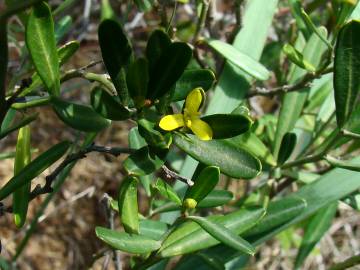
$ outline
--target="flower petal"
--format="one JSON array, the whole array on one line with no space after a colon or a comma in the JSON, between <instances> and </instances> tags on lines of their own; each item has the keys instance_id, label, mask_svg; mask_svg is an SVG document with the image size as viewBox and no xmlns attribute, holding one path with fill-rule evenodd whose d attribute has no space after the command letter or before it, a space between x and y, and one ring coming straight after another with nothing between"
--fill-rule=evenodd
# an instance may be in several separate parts
<instances>
[{"instance_id":1,"label":"flower petal","mask_svg":"<svg viewBox=\"0 0 360 270\"><path fill-rule=\"evenodd\" d=\"M185 102L185 108L189 114L194 114L198 112L202 103L204 96L204 90L201 88L196 88L192 90L188 95Z\"/></svg>"},{"instance_id":2,"label":"flower petal","mask_svg":"<svg viewBox=\"0 0 360 270\"><path fill-rule=\"evenodd\" d=\"M203 121L198 118L191 120L191 124L190 128L196 136L202 140L211 140L213 136L213 133L211 128L207 123Z\"/></svg>"},{"instance_id":3,"label":"flower petal","mask_svg":"<svg viewBox=\"0 0 360 270\"><path fill-rule=\"evenodd\" d=\"M170 131L178 128L184 126L183 114L174 114L172 115L167 115L163 117L160 121L159 125L163 130Z\"/></svg>"}]
</instances>

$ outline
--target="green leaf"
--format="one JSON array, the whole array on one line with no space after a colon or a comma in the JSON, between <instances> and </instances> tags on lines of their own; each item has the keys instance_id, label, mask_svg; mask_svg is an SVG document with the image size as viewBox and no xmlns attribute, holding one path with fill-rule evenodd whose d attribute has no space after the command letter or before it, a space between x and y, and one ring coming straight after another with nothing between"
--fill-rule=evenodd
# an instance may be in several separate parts
<instances>
[{"instance_id":1,"label":"green leaf","mask_svg":"<svg viewBox=\"0 0 360 270\"><path fill-rule=\"evenodd\" d=\"M27 125L36 119L38 115L38 113L36 113L29 116L23 118L23 119L9 127L8 127L5 129L1 130L0 135L0 140L5 137L9 134L18 129Z\"/></svg>"},{"instance_id":2,"label":"green leaf","mask_svg":"<svg viewBox=\"0 0 360 270\"><path fill-rule=\"evenodd\" d=\"M20 187L27 184L33 179L39 175L46 169L54 163L64 155L70 146L70 142L61 142L52 147L40 155L35 159L27 165L16 175L11 178L0 190L0 201L4 199L14 191Z\"/></svg>"},{"instance_id":3,"label":"green leaf","mask_svg":"<svg viewBox=\"0 0 360 270\"><path fill-rule=\"evenodd\" d=\"M11 108L18 110L22 110L30 108L43 106L49 104L51 99L51 97L50 96L42 97L36 96L34 97L31 96L27 97L22 97L22 101L24 102L13 103L11 106Z\"/></svg>"},{"instance_id":4,"label":"green leaf","mask_svg":"<svg viewBox=\"0 0 360 270\"><path fill-rule=\"evenodd\" d=\"M155 240L160 240L163 234L167 232L168 228L168 225L165 223L160 221L150 220L141 220L140 223L140 234L148 237Z\"/></svg>"},{"instance_id":5,"label":"green leaf","mask_svg":"<svg viewBox=\"0 0 360 270\"><path fill-rule=\"evenodd\" d=\"M338 203L334 202L319 210L310 220L306 227L298 253L295 262L294 269L299 269L316 244L318 243L330 227L336 213Z\"/></svg>"},{"instance_id":6,"label":"green leaf","mask_svg":"<svg viewBox=\"0 0 360 270\"><path fill-rule=\"evenodd\" d=\"M182 75L176 83L176 85L172 99L174 101L184 100L189 93L194 89L200 86L204 91L208 91L212 87L215 82L215 74L211 70L207 69L191 69L189 70L185 70Z\"/></svg>"},{"instance_id":7,"label":"green leaf","mask_svg":"<svg viewBox=\"0 0 360 270\"><path fill-rule=\"evenodd\" d=\"M308 88L298 89L300 90L285 94L282 100L282 104L280 110L279 118L277 123L276 132L273 155L277 159L281 144L283 136L288 132L292 131L295 126L296 122L300 116L305 103L308 96ZM326 48L325 44L319 38L316 34L313 34L308 41L305 46L303 50L300 49L305 59L307 59L313 66L317 68L319 66L322 55ZM290 69L289 80L288 80L290 84L294 84L300 80L306 75L306 71L303 69L294 65ZM303 42L300 37L297 43L300 44ZM327 35L325 31L321 30L323 33L323 35ZM297 46L295 46L298 50Z\"/></svg>"},{"instance_id":8,"label":"green leaf","mask_svg":"<svg viewBox=\"0 0 360 270\"><path fill-rule=\"evenodd\" d=\"M146 142L140 135L138 131L138 127L133 127L130 131L128 135L129 147L132 149L139 149L142 147L146 146ZM151 175L148 175L144 176L140 176L138 177L146 192L147 196L151 196L151 182L153 178L153 176Z\"/></svg>"},{"instance_id":9,"label":"green leaf","mask_svg":"<svg viewBox=\"0 0 360 270\"><path fill-rule=\"evenodd\" d=\"M267 80L270 76L270 72L261 64L246 54L231 45L226 43L219 40L210 40L206 42L227 60L243 71L250 75L259 80Z\"/></svg>"},{"instance_id":10,"label":"green leaf","mask_svg":"<svg viewBox=\"0 0 360 270\"><path fill-rule=\"evenodd\" d=\"M7 23L5 19L4 20L0 18L0 60L1 58L0 65L0 105L2 108L7 105L6 104L6 78L7 74L8 58L8 49L7 28Z\"/></svg>"},{"instance_id":11,"label":"green leaf","mask_svg":"<svg viewBox=\"0 0 360 270\"><path fill-rule=\"evenodd\" d=\"M123 224L124 228L127 233L133 233L138 234L139 232L138 203L137 198L137 187L138 181L136 177L129 176L122 180L119 190L118 194L118 205L122 224Z\"/></svg>"},{"instance_id":12,"label":"green leaf","mask_svg":"<svg viewBox=\"0 0 360 270\"><path fill-rule=\"evenodd\" d=\"M88 132L97 132L102 130L110 125L110 121L102 117L97 113L90 107L86 106L65 101L58 98L52 98L51 102L54 110L58 116L64 123L73 128L81 131Z\"/></svg>"},{"instance_id":13,"label":"green leaf","mask_svg":"<svg viewBox=\"0 0 360 270\"><path fill-rule=\"evenodd\" d=\"M288 0L292 16L295 18L296 24L298 28L306 39L308 39L311 35L311 29L308 28L305 23L303 19L302 12L301 13L302 9L301 2L298 0Z\"/></svg>"},{"instance_id":14,"label":"green leaf","mask_svg":"<svg viewBox=\"0 0 360 270\"><path fill-rule=\"evenodd\" d=\"M343 26L339 33L337 43L335 50L334 71L334 89L335 93L336 115L338 125L340 128L344 126L346 122L349 118L354 108L356 100L358 96L360 87L360 44L359 40L360 30L360 21L352 21Z\"/></svg>"},{"instance_id":15,"label":"green leaf","mask_svg":"<svg viewBox=\"0 0 360 270\"><path fill-rule=\"evenodd\" d=\"M298 66L311 72L315 72L316 71L315 67L306 60L301 53L292 46L289 44L285 44L283 47L283 52L286 54L290 61L291 61Z\"/></svg>"},{"instance_id":16,"label":"green leaf","mask_svg":"<svg viewBox=\"0 0 360 270\"><path fill-rule=\"evenodd\" d=\"M56 22L54 29L55 38L56 42L57 42L61 41L66 34L68 34L71 29L73 21L72 22L72 17L68 15L66 15Z\"/></svg>"},{"instance_id":17,"label":"green leaf","mask_svg":"<svg viewBox=\"0 0 360 270\"><path fill-rule=\"evenodd\" d=\"M283 165L281 164L285 163L292 153L296 145L297 137L295 133L286 133L283 138L281 144L278 157L278 165Z\"/></svg>"},{"instance_id":18,"label":"green leaf","mask_svg":"<svg viewBox=\"0 0 360 270\"><path fill-rule=\"evenodd\" d=\"M269 204L267 211L267 213L263 219L259 223L259 224L254 227L244 234L247 237L257 235L259 235L265 232L270 231L277 227L282 225L298 216L303 212L307 205L305 200L300 197L285 198L275 201Z\"/></svg>"},{"instance_id":19,"label":"green leaf","mask_svg":"<svg viewBox=\"0 0 360 270\"><path fill-rule=\"evenodd\" d=\"M172 142L172 137L170 133L167 133L164 135L157 130L158 125L154 123L143 118L137 121L138 125L138 130L140 134L145 140L148 144L158 148L165 149L169 149L170 146Z\"/></svg>"},{"instance_id":20,"label":"green leaf","mask_svg":"<svg viewBox=\"0 0 360 270\"><path fill-rule=\"evenodd\" d=\"M237 136L248 131L251 128L253 121L247 116L239 114L215 114L213 115L208 115L201 118L202 120L206 122L210 125L213 132L213 139L223 139Z\"/></svg>"},{"instance_id":21,"label":"green leaf","mask_svg":"<svg viewBox=\"0 0 360 270\"><path fill-rule=\"evenodd\" d=\"M158 190L161 195L177 204L177 205L181 205L181 200L174 190L173 191L172 187L162 180L163 179L158 178L154 186L155 189Z\"/></svg>"},{"instance_id":22,"label":"green leaf","mask_svg":"<svg viewBox=\"0 0 360 270\"><path fill-rule=\"evenodd\" d=\"M249 153L236 145L224 140L219 140L203 141L192 135L182 136L184 135L174 134L173 138L176 145L181 149L197 160L209 166L215 166L219 167L221 172L231 177L248 179L253 178L261 172L262 167L260 161Z\"/></svg>"},{"instance_id":23,"label":"green leaf","mask_svg":"<svg viewBox=\"0 0 360 270\"><path fill-rule=\"evenodd\" d=\"M255 249L252 245L224 226L218 223L210 221L202 217L193 216L189 216L186 218L193 221L198 224L206 231L212 236L219 241L235 249L251 255L255 255Z\"/></svg>"},{"instance_id":24,"label":"green leaf","mask_svg":"<svg viewBox=\"0 0 360 270\"><path fill-rule=\"evenodd\" d=\"M209 167L204 168L196 178L195 182L194 180L194 185L188 188L185 195L184 199L190 199L188 198L195 200L197 204L198 203L202 201L216 186L219 181L220 175L220 171L218 167L213 166L209 166Z\"/></svg>"},{"instance_id":25,"label":"green leaf","mask_svg":"<svg viewBox=\"0 0 360 270\"><path fill-rule=\"evenodd\" d=\"M31 144L30 140L31 136L30 127L29 125L23 127L19 130L16 147L16 153L14 163L14 177L27 165L31 162ZM19 229L25 224L28 207L29 201L29 196L31 189L31 183L29 182L13 192L13 211L15 224Z\"/></svg>"},{"instance_id":26,"label":"green leaf","mask_svg":"<svg viewBox=\"0 0 360 270\"><path fill-rule=\"evenodd\" d=\"M144 106L145 97L147 96L149 76L148 63L145 58L139 58L130 64L126 78L128 87L129 93L135 104L138 108Z\"/></svg>"},{"instance_id":27,"label":"green leaf","mask_svg":"<svg viewBox=\"0 0 360 270\"><path fill-rule=\"evenodd\" d=\"M174 42L162 51L156 63L154 68L150 72L150 77L148 87L148 98L152 99L156 99L161 97L165 95L175 84L179 78L180 78L191 59L192 55L192 50L186 43L178 42ZM149 68L152 68L151 61Z\"/></svg>"},{"instance_id":28,"label":"green leaf","mask_svg":"<svg viewBox=\"0 0 360 270\"><path fill-rule=\"evenodd\" d=\"M127 105L128 101L128 90L126 85L125 68L129 62L132 56L132 49L130 44L121 26L114 20L107 19L101 22L98 30L98 34L99 42L103 59L107 70L117 91L121 101L123 105Z\"/></svg>"},{"instance_id":29,"label":"green leaf","mask_svg":"<svg viewBox=\"0 0 360 270\"><path fill-rule=\"evenodd\" d=\"M116 19L116 15L113 9L109 0L101 0L101 20L110 19Z\"/></svg>"},{"instance_id":30,"label":"green leaf","mask_svg":"<svg viewBox=\"0 0 360 270\"><path fill-rule=\"evenodd\" d=\"M120 103L116 98L117 97L112 96L106 91L100 87L95 87L91 93L91 105L94 110L104 118L116 121L128 120L131 116L131 112Z\"/></svg>"},{"instance_id":31,"label":"green leaf","mask_svg":"<svg viewBox=\"0 0 360 270\"><path fill-rule=\"evenodd\" d=\"M186 222L173 231L163 243L159 253L161 257L169 257L193 252L213 246L219 243L217 240L210 235L194 222ZM212 216L207 219L220 224L238 235L240 235L247 230L252 227L264 216L265 212L263 208L255 208L251 209L240 209L224 216Z\"/></svg>"},{"instance_id":32,"label":"green leaf","mask_svg":"<svg viewBox=\"0 0 360 270\"><path fill-rule=\"evenodd\" d=\"M75 53L79 48L80 47L80 43L77 41L70 41L60 47L57 51L58 52L59 64L61 66L69 60Z\"/></svg>"},{"instance_id":33,"label":"green leaf","mask_svg":"<svg viewBox=\"0 0 360 270\"><path fill-rule=\"evenodd\" d=\"M124 232L120 232L101 227L97 227L95 229L97 237L115 249L123 251L129 253L138 254L142 254L154 251L160 248L161 243L150 238L145 236L133 234L128 234Z\"/></svg>"},{"instance_id":34,"label":"green leaf","mask_svg":"<svg viewBox=\"0 0 360 270\"><path fill-rule=\"evenodd\" d=\"M59 96L60 92L59 62L56 45L53 18L49 6L44 2L42 2L33 7L33 9L29 16L26 31L26 43L35 67L49 94Z\"/></svg>"},{"instance_id":35,"label":"green leaf","mask_svg":"<svg viewBox=\"0 0 360 270\"><path fill-rule=\"evenodd\" d=\"M154 3L154 0L134 0L135 5L136 5L141 12L146 12L150 11L153 7Z\"/></svg>"},{"instance_id":36,"label":"green leaf","mask_svg":"<svg viewBox=\"0 0 360 270\"><path fill-rule=\"evenodd\" d=\"M163 160L157 155L153 153L150 153L149 148L146 146L137 150L133 153L127 157L123 164L124 167L128 173L133 175L140 176L147 175L161 168L161 167L164 163L164 160Z\"/></svg>"},{"instance_id":37,"label":"green leaf","mask_svg":"<svg viewBox=\"0 0 360 270\"><path fill-rule=\"evenodd\" d=\"M146 55L149 65L149 70L150 78L154 72L155 73L156 73L155 68L157 67L159 59L166 49L171 45L171 41L168 35L162 30L156 30L151 33L151 34L148 40L147 46L146 49Z\"/></svg>"},{"instance_id":38,"label":"green leaf","mask_svg":"<svg viewBox=\"0 0 360 270\"><path fill-rule=\"evenodd\" d=\"M337 159L329 155L326 155L324 158L329 164L335 167L336 167L348 170L360 172L360 164L355 164L351 161L346 161Z\"/></svg>"}]
</instances>

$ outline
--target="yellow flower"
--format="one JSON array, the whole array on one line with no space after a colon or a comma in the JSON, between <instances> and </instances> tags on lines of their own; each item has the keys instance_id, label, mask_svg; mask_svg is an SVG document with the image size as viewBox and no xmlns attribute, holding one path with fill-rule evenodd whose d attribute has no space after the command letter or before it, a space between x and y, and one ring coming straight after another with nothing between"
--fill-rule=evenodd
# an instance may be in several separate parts
<instances>
[{"instance_id":1,"label":"yellow flower","mask_svg":"<svg viewBox=\"0 0 360 270\"><path fill-rule=\"evenodd\" d=\"M202 88L196 88L190 92L186 99L183 114L179 114L167 115L163 117L160 121L159 125L163 130L170 131L177 129L177 128L185 126L191 129L194 134L202 140L211 140L213 135L211 127L204 121L200 119L200 114L199 109L202 104L204 92Z\"/></svg>"}]
</instances>

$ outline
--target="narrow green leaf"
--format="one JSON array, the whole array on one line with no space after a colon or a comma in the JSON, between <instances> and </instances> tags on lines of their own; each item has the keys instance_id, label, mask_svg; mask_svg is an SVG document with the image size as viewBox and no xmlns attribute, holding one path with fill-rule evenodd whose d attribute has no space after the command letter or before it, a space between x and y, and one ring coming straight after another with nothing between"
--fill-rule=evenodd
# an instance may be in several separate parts
<instances>
[{"instance_id":1,"label":"narrow green leaf","mask_svg":"<svg viewBox=\"0 0 360 270\"><path fill-rule=\"evenodd\" d=\"M23 127L19 130L16 147L16 154L14 162L14 177L27 165L31 162L31 144L30 140L31 136L30 127L29 125ZM29 196L31 188L31 183L29 182L13 192L13 211L15 224L19 229L25 224L28 207L29 201Z\"/></svg>"},{"instance_id":2,"label":"narrow green leaf","mask_svg":"<svg viewBox=\"0 0 360 270\"><path fill-rule=\"evenodd\" d=\"M5 129L1 130L0 135L0 140L5 137L9 134L18 129L27 125L36 119L38 115L38 113L36 113L29 116L23 118L23 119L9 127Z\"/></svg>"},{"instance_id":3,"label":"narrow green leaf","mask_svg":"<svg viewBox=\"0 0 360 270\"><path fill-rule=\"evenodd\" d=\"M283 138L281 143L278 158L278 165L285 163L292 153L296 145L297 137L295 133L289 133L286 133Z\"/></svg>"},{"instance_id":4,"label":"narrow green leaf","mask_svg":"<svg viewBox=\"0 0 360 270\"><path fill-rule=\"evenodd\" d=\"M251 128L253 121L247 116L239 114L216 114L212 115L208 115L201 118L201 119L209 124L213 132L213 139L224 139L234 137L246 132Z\"/></svg>"},{"instance_id":5,"label":"narrow green leaf","mask_svg":"<svg viewBox=\"0 0 360 270\"><path fill-rule=\"evenodd\" d=\"M110 19L116 19L116 15L113 9L109 0L101 0L101 20Z\"/></svg>"},{"instance_id":6,"label":"narrow green leaf","mask_svg":"<svg viewBox=\"0 0 360 270\"><path fill-rule=\"evenodd\" d=\"M118 101L116 97L112 96L106 91L100 87L95 87L92 91L90 96L91 101L91 105L94 110L104 118L116 121L128 120L131 116L131 112Z\"/></svg>"},{"instance_id":7,"label":"narrow green leaf","mask_svg":"<svg viewBox=\"0 0 360 270\"><path fill-rule=\"evenodd\" d=\"M249 179L258 175L261 171L262 167L260 161L249 153L236 145L224 140L219 140L203 141L192 135L182 136L184 135L174 134L173 138L176 145L181 149L197 160L209 166L215 166L219 167L221 172L231 177Z\"/></svg>"},{"instance_id":8,"label":"narrow green leaf","mask_svg":"<svg viewBox=\"0 0 360 270\"><path fill-rule=\"evenodd\" d=\"M164 161L160 157L153 153L150 153L149 148L146 146L137 150L133 153L127 157L123 164L124 167L128 173L133 175L140 176L151 174L153 172L161 168L161 167L164 163Z\"/></svg>"},{"instance_id":9,"label":"narrow green leaf","mask_svg":"<svg viewBox=\"0 0 360 270\"><path fill-rule=\"evenodd\" d=\"M298 66L311 72L315 72L315 67L306 60L301 53L292 46L289 44L285 44L283 47L283 51L292 62Z\"/></svg>"},{"instance_id":10,"label":"narrow green leaf","mask_svg":"<svg viewBox=\"0 0 360 270\"><path fill-rule=\"evenodd\" d=\"M272 202L267 209L267 213L263 219L259 222L260 223L245 233L246 237L257 235L259 235L265 232L270 231L275 228L289 221L290 220L295 218L304 211L307 205L305 200L301 198L294 197L292 198L286 198Z\"/></svg>"},{"instance_id":11,"label":"narrow green leaf","mask_svg":"<svg viewBox=\"0 0 360 270\"><path fill-rule=\"evenodd\" d=\"M46 169L63 156L69 148L70 144L69 142L61 142L52 147L40 155L26 166L16 175L9 180L0 190L0 201L4 199L14 191L20 187L28 183L40 174Z\"/></svg>"},{"instance_id":12,"label":"narrow green leaf","mask_svg":"<svg viewBox=\"0 0 360 270\"><path fill-rule=\"evenodd\" d=\"M231 45L226 43L219 40L210 40L206 42L227 60L248 74L259 80L267 80L270 76L270 72L261 64L246 54L237 49Z\"/></svg>"},{"instance_id":13,"label":"narrow green leaf","mask_svg":"<svg viewBox=\"0 0 360 270\"><path fill-rule=\"evenodd\" d=\"M41 97L37 96L33 97L34 96L30 96L26 97L22 97L22 102L13 103L11 107L12 108L18 110L22 110L30 108L43 106L49 104L51 99L51 97L49 96Z\"/></svg>"},{"instance_id":14,"label":"narrow green leaf","mask_svg":"<svg viewBox=\"0 0 360 270\"><path fill-rule=\"evenodd\" d=\"M175 85L176 81L180 78L191 59L192 55L192 50L186 43L178 42L174 42L161 52L160 56L156 62L156 64L150 75L148 87L148 97L151 99L155 99L159 98L163 96ZM151 63L150 66L151 69Z\"/></svg>"},{"instance_id":15,"label":"narrow green leaf","mask_svg":"<svg viewBox=\"0 0 360 270\"><path fill-rule=\"evenodd\" d=\"M110 121L102 117L97 113L90 107L86 106L65 101L58 98L52 98L51 101L54 110L58 116L64 123L73 128L81 131L88 132L97 132L109 126Z\"/></svg>"},{"instance_id":16,"label":"narrow green leaf","mask_svg":"<svg viewBox=\"0 0 360 270\"><path fill-rule=\"evenodd\" d=\"M117 91L119 96L122 103L126 106L128 102L128 90L126 84L126 78L124 69L128 64L132 56L132 49L128 39L121 26L114 20L107 19L102 21L100 25L98 30L98 34L99 42L103 59L108 72Z\"/></svg>"},{"instance_id":17,"label":"narrow green leaf","mask_svg":"<svg viewBox=\"0 0 360 270\"><path fill-rule=\"evenodd\" d=\"M167 198L172 201L178 205L181 205L181 200L174 190L173 191L172 187L162 180L163 179L158 178L154 186L154 188L158 190L161 195Z\"/></svg>"},{"instance_id":18,"label":"narrow green leaf","mask_svg":"<svg viewBox=\"0 0 360 270\"><path fill-rule=\"evenodd\" d=\"M59 64L61 66L69 60L75 53L79 48L80 47L80 43L79 42L74 40L75 41L70 41L61 46L57 51L58 52Z\"/></svg>"},{"instance_id":19,"label":"narrow green leaf","mask_svg":"<svg viewBox=\"0 0 360 270\"><path fill-rule=\"evenodd\" d=\"M360 85L360 44L359 40L360 32L360 21L352 21L343 26L339 33L337 43L335 50L334 71L334 89L335 93L336 115L338 125L340 128L344 126L346 122L349 118L354 108L355 103L359 93Z\"/></svg>"},{"instance_id":20,"label":"narrow green leaf","mask_svg":"<svg viewBox=\"0 0 360 270\"><path fill-rule=\"evenodd\" d=\"M306 39L308 39L311 35L311 31L306 25L303 19L301 12L302 8L300 0L288 0L292 16L295 18L296 24L298 28Z\"/></svg>"},{"instance_id":21,"label":"narrow green leaf","mask_svg":"<svg viewBox=\"0 0 360 270\"><path fill-rule=\"evenodd\" d=\"M60 94L60 86L59 63L56 45L54 29L54 24L50 8L45 2L42 2L33 7L33 9L29 17L26 29L26 43L35 67L49 94L57 96Z\"/></svg>"},{"instance_id":22,"label":"narrow green leaf","mask_svg":"<svg viewBox=\"0 0 360 270\"><path fill-rule=\"evenodd\" d=\"M66 15L56 22L55 25L54 29L55 39L57 43L61 41L66 34L68 34L71 29L73 21L72 22L72 17L68 15Z\"/></svg>"},{"instance_id":23,"label":"narrow green leaf","mask_svg":"<svg viewBox=\"0 0 360 270\"><path fill-rule=\"evenodd\" d=\"M130 64L126 79L130 96L134 101L136 107L141 107L144 105L145 97L147 96L149 76L148 63L145 58L139 58Z\"/></svg>"},{"instance_id":24,"label":"narrow green leaf","mask_svg":"<svg viewBox=\"0 0 360 270\"><path fill-rule=\"evenodd\" d=\"M235 249L251 255L255 255L255 249L252 245L224 226L218 223L210 221L202 217L194 216L189 216L186 218L193 221L198 224L213 237L223 243Z\"/></svg>"},{"instance_id":25,"label":"narrow green leaf","mask_svg":"<svg viewBox=\"0 0 360 270\"><path fill-rule=\"evenodd\" d=\"M213 166L209 166L209 167L204 168L196 178L195 182L194 180L194 185L188 188L185 195L184 199L193 199L197 203L201 202L216 186L219 181L220 175L220 171L218 167Z\"/></svg>"},{"instance_id":26,"label":"narrow green leaf","mask_svg":"<svg viewBox=\"0 0 360 270\"><path fill-rule=\"evenodd\" d=\"M140 135L138 131L138 127L133 127L130 131L128 135L128 139L129 147L132 149L139 149L145 146L146 146L146 142ZM147 196L151 196L151 182L154 177L150 174L151 175L141 176L138 177L145 190Z\"/></svg>"},{"instance_id":27,"label":"narrow green leaf","mask_svg":"<svg viewBox=\"0 0 360 270\"><path fill-rule=\"evenodd\" d=\"M124 232L120 232L101 227L97 227L95 229L97 237L115 249L130 253L137 254L142 254L154 251L160 248L161 243L150 238L145 236L133 234L128 234Z\"/></svg>"},{"instance_id":28,"label":"narrow green leaf","mask_svg":"<svg viewBox=\"0 0 360 270\"><path fill-rule=\"evenodd\" d=\"M355 164L351 161L346 161L337 159L329 155L326 155L324 158L329 164L335 167L336 167L348 170L360 172L360 164Z\"/></svg>"},{"instance_id":29,"label":"narrow green leaf","mask_svg":"<svg viewBox=\"0 0 360 270\"><path fill-rule=\"evenodd\" d=\"M194 222L186 222L178 227L175 231L171 233L163 243L159 253L161 257L168 257L190 253L213 246L220 242L214 238L205 231L197 224ZM224 216L212 216L207 219L211 221L223 225L229 230L233 231L236 235L240 235L247 230L259 222L266 212L261 208L254 208L252 209L240 209Z\"/></svg>"},{"instance_id":30,"label":"narrow green leaf","mask_svg":"<svg viewBox=\"0 0 360 270\"><path fill-rule=\"evenodd\" d=\"M338 203L334 202L319 210L310 220L306 227L305 231L295 262L294 269L299 269L316 244L317 244L330 227L333 219L336 213Z\"/></svg>"},{"instance_id":31,"label":"narrow green leaf","mask_svg":"<svg viewBox=\"0 0 360 270\"><path fill-rule=\"evenodd\" d=\"M123 224L124 228L127 233L133 233L138 234L139 232L138 203L137 198L137 187L138 181L136 177L129 176L122 180L119 190L118 194L118 205L122 224Z\"/></svg>"},{"instance_id":32,"label":"narrow green leaf","mask_svg":"<svg viewBox=\"0 0 360 270\"><path fill-rule=\"evenodd\" d=\"M141 12L147 12L151 10L154 5L154 0L134 0L135 5L136 5Z\"/></svg>"},{"instance_id":33,"label":"narrow green leaf","mask_svg":"<svg viewBox=\"0 0 360 270\"><path fill-rule=\"evenodd\" d=\"M208 91L212 87L215 82L215 74L211 70L207 69L191 69L189 70L185 70L182 75L176 83L176 85L172 99L174 101L184 100L189 93L194 89L200 86L204 91Z\"/></svg>"},{"instance_id":34,"label":"narrow green leaf","mask_svg":"<svg viewBox=\"0 0 360 270\"><path fill-rule=\"evenodd\" d=\"M8 50L7 29L7 23L5 19L0 19L0 71L0 107L3 108L6 106L6 97L5 99L6 93L6 78L7 74L8 58Z\"/></svg>"}]
</instances>

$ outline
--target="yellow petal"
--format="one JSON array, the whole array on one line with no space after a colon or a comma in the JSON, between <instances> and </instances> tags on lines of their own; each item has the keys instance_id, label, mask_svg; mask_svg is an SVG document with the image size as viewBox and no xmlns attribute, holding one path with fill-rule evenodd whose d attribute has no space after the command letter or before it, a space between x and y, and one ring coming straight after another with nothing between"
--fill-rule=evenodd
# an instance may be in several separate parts
<instances>
[{"instance_id":1,"label":"yellow petal","mask_svg":"<svg viewBox=\"0 0 360 270\"><path fill-rule=\"evenodd\" d=\"M211 140L213 135L213 133L211 127L205 122L198 118L196 119L192 119L190 128L196 136L202 140Z\"/></svg>"},{"instance_id":2,"label":"yellow petal","mask_svg":"<svg viewBox=\"0 0 360 270\"><path fill-rule=\"evenodd\" d=\"M201 104L202 106L202 102L204 95L204 90L201 88L196 88L192 90L188 95L185 102L185 108L189 114L194 114L199 111Z\"/></svg>"},{"instance_id":3,"label":"yellow petal","mask_svg":"<svg viewBox=\"0 0 360 270\"><path fill-rule=\"evenodd\" d=\"M172 115L167 115L163 117L160 121L159 125L163 130L170 131L178 128L184 126L183 114L174 114Z\"/></svg>"}]
</instances>

